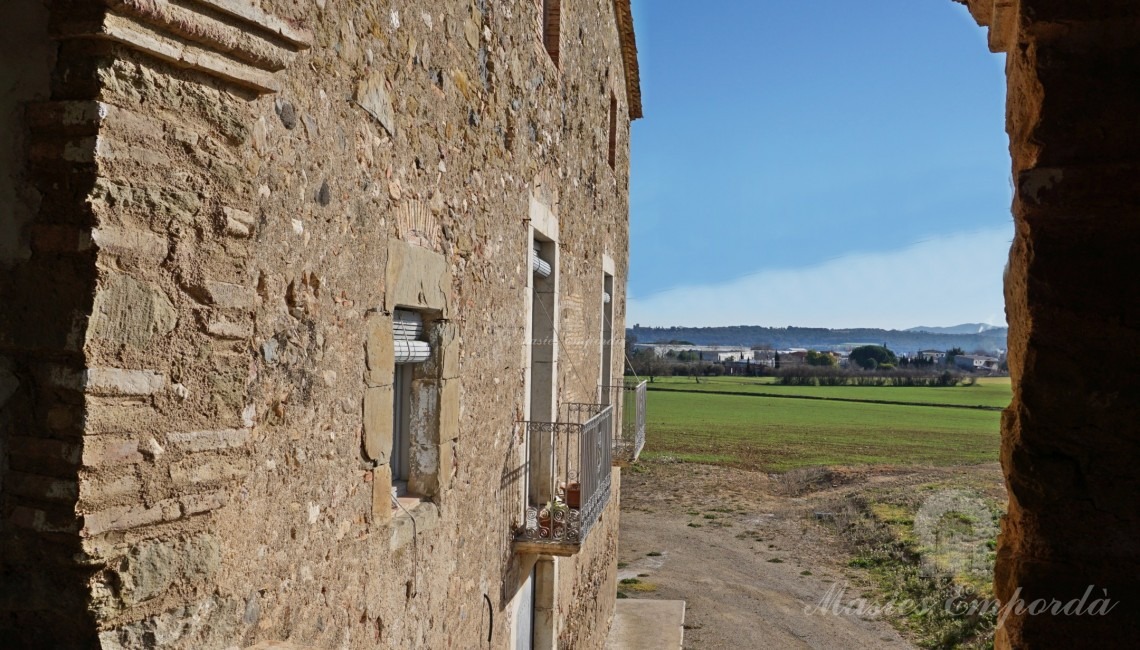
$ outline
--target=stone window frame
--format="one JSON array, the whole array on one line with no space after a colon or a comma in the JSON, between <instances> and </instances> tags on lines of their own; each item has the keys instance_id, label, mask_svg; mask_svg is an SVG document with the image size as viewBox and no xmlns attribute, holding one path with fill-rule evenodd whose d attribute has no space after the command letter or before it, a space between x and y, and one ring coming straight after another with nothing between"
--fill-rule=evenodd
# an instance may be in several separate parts
<instances>
[{"instance_id":1,"label":"stone window frame","mask_svg":"<svg viewBox=\"0 0 1140 650\"><path fill-rule=\"evenodd\" d=\"M398 240L389 240L386 269L384 305L369 314L367 324L365 390L363 404L362 448L364 459L372 464L373 501L372 516L375 525L393 524L390 545L395 550L411 540L415 532L421 533L431 529L439 519L439 507L449 491L455 468L454 458L459 436L460 379L458 369L458 327L449 317L452 275L446 258L433 250ZM397 309L419 312L424 319L424 333L432 349L430 358L413 369L412 408L427 413L427 419L420 423L413 438L406 495L396 498L392 492L394 483L390 461L394 440L395 373L393 315Z\"/></svg>"},{"instance_id":2,"label":"stone window frame","mask_svg":"<svg viewBox=\"0 0 1140 650\"><path fill-rule=\"evenodd\" d=\"M610 297L610 302L601 304L602 318L600 340L602 346L599 382L602 393L602 403L609 403L610 396L608 386L613 385L614 379L613 369L614 339L616 332L613 321L615 315L617 280L615 271L616 267L614 260L609 254L603 252L602 261L602 288L603 294L608 290ZM606 354L606 346L609 346L609 355ZM609 318L608 329L606 320L607 316ZM624 354L620 350L617 354Z\"/></svg>"},{"instance_id":3,"label":"stone window frame","mask_svg":"<svg viewBox=\"0 0 1140 650\"><path fill-rule=\"evenodd\" d=\"M556 421L557 416L559 349L561 275L559 269L561 260L560 225L557 213L557 196L550 194L547 187L538 188L543 182L536 179L536 191L532 192L529 203L525 250L527 263L525 331L524 411L529 419ZM533 621L531 647L547 649L555 647L560 630L558 611L558 561L555 557L534 557L531 565L522 567L512 610L513 617L532 614L521 610L519 596L527 579L534 573ZM535 301L535 276L529 264L535 242L541 244L545 258L553 266L549 286L552 319L549 332L536 333L534 329ZM542 363L547 365L548 377L534 377L535 338L549 338L550 349L544 352ZM520 490L518 499L521 515L532 496ZM517 641L515 627L512 623L512 648ZM535 404L536 392L541 392L542 404ZM528 448L525 439L521 451L524 455Z\"/></svg>"}]
</instances>

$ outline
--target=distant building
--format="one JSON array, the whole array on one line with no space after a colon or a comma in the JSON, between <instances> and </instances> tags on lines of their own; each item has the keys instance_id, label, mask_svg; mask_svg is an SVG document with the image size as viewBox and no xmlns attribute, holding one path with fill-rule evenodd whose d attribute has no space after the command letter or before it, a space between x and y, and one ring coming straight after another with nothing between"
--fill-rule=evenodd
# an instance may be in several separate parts
<instances>
[{"instance_id":1,"label":"distant building","mask_svg":"<svg viewBox=\"0 0 1140 650\"><path fill-rule=\"evenodd\" d=\"M644 349L652 349L660 357L670 356L670 352L675 356L684 352L695 353L700 361L716 362L749 361L753 360L753 351L743 347L717 346L703 346L687 344L656 343L640 344L635 344L635 348Z\"/></svg>"},{"instance_id":2,"label":"distant building","mask_svg":"<svg viewBox=\"0 0 1140 650\"><path fill-rule=\"evenodd\" d=\"M768 349L770 350L752 350L752 363L755 365L759 365L770 368L775 368L776 351Z\"/></svg>"},{"instance_id":3,"label":"distant building","mask_svg":"<svg viewBox=\"0 0 1140 650\"><path fill-rule=\"evenodd\" d=\"M938 363L943 363L946 358L946 352L937 350L921 350L917 353L917 357L929 362Z\"/></svg>"},{"instance_id":4,"label":"distant building","mask_svg":"<svg viewBox=\"0 0 1140 650\"><path fill-rule=\"evenodd\" d=\"M802 366L806 365L807 349L792 349L779 351L779 365L780 369Z\"/></svg>"},{"instance_id":5,"label":"distant building","mask_svg":"<svg viewBox=\"0 0 1140 650\"><path fill-rule=\"evenodd\" d=\"M997 370L1000 363L997 358L987 356L971 355L957 355L954 359L954 363L958 368L974 371L984 371Z\"/></svg>"}]
</instances>

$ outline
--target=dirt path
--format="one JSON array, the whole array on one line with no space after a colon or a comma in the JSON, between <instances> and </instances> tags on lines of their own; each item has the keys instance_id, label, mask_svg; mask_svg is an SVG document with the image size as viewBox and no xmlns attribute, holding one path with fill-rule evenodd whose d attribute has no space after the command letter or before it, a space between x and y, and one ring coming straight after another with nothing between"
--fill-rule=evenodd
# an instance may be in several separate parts
<instances>
[{"instance_id":1,"label":"dirt path","mask_svg":"<svg viewBox=\"0 0 1140 650\"><path fill-rule=\"evenodd\" d=\"M689 464L651 464L623 474L619 579L640 581L619 586L630 597L687 600L686 648L835 648L913 648L887 622L828 612L804 611L818 605L831 590L846 586L843 603L864 595L866 578L846 565L847 558L830 532L814 521L814 509L841 486L826 485L807 499L777 495L785 487L773 484L765 473ZM884 472L881 476L867 471L854 480L876 485L913 480L915 472Z\"/></svg>"}]
</instances>

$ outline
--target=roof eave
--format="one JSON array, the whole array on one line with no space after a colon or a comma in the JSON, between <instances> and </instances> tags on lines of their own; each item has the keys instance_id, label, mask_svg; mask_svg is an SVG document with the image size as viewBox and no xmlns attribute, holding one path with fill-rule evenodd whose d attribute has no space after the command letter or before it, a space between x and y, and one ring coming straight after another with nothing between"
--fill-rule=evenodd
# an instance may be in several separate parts
<instances>
[{"instance_id":1,"label":"roof eave","mask_svg":"<svg viewBox=\"0 0 1140 650\"><path fill-rule=\"evenodd\" d=\"M637 49L631 5L631 0L614 0L614 7L620 39L620 47L623 59L630 121L643 118L639 66L637 56Z\"/></svg>"}]
</instances>

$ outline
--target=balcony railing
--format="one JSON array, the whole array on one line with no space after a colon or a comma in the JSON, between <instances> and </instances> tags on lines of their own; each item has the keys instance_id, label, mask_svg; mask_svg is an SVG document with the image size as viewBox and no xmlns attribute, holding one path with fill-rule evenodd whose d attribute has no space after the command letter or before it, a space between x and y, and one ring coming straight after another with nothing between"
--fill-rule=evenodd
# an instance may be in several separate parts
<instances>
[{"instance_id":1,"label":"balcony railing","mask_svg":"<svg viewBox=\"0 0 1140 650\"><path fill-rule=\"evenodd\" d=\"M613 405L617 413L616 417L621 426L614 433L613 463L618 466L625 466L636 462L645 444L647 388L647 382L643 381L622 385L602 387L603 400Z\"/></svg>"},{"instance_id":2,"label":"balcony railing","mask_svg":"<svg viewBox=\"0 0 1140 650\"><path fill-rule=\"evenodd\" d=\"M612 437L614 408L610 405L592 404L568 404L563 406L564 420L559 422L524 422L528 457L525 472L526 505L524 523L516 533L516 551L568 556L576 553L608 502L611 490Z\"/></svg>"}]
</instances>

